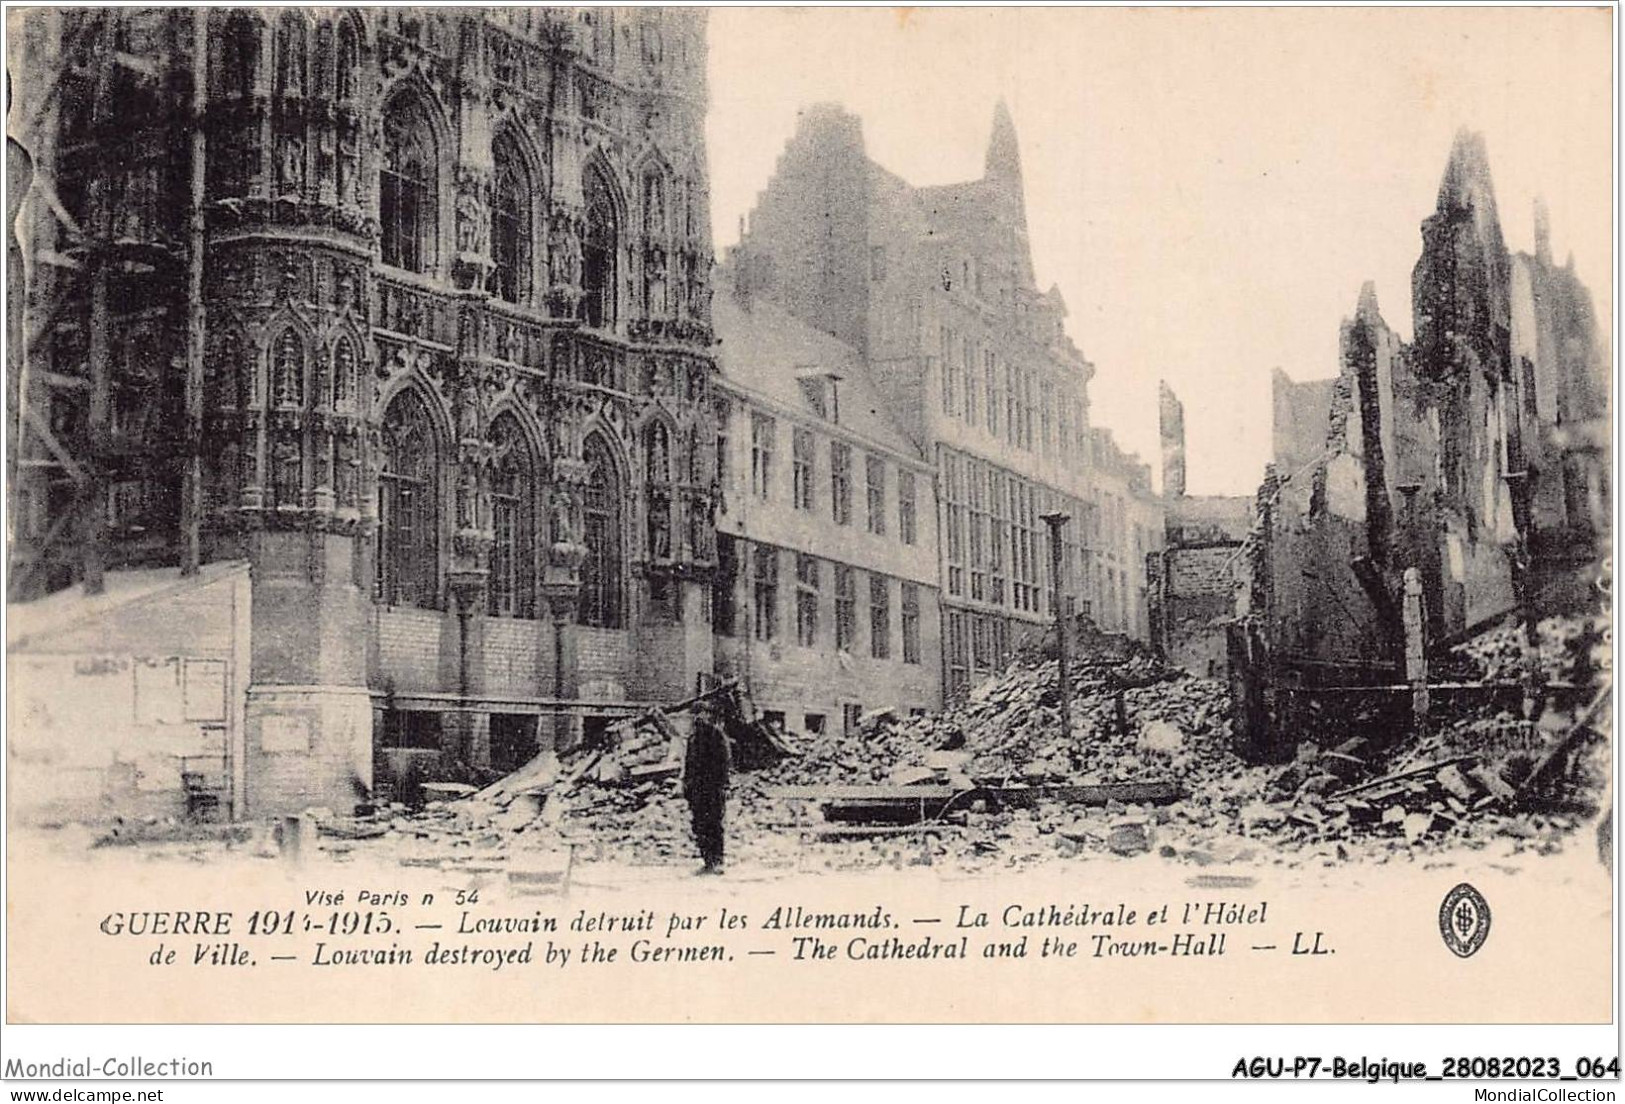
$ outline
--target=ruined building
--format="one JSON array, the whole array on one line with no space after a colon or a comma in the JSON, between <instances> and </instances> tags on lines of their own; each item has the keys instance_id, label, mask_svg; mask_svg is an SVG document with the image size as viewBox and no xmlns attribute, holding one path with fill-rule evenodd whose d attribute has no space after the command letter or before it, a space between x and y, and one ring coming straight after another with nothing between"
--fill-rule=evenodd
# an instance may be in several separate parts
<instances>
[{"instance_id":1,"label":"ruined building","mask_svg":"<svg viewBox=\"0 0 1625 1104\"><path fill-rule=\"evenodd\" d=\"M13 134L34 167L13 259L27 280L10 347L13 654L35 701L13 704L13 745L67 777L162 808L206 798L244 816L320 804L343 810L380 782L509 765L598 717L686 694L713 663L709 620L716 498L703 12L692 9L118 9L12 12Z\"/></svg>"},{"instance_id":2,"label":"ruined building","mask_svg":"<svg viewBox=\"0 0 1625 1104\"><path fill-rule=\"evenodd\" d=\"M1019 637L1041 630L1054 616L1044 513L1068 513L1064 582L1085 613L1113 631L1145 636L1143 554L1161 534L1161 519L1145 466L1090 429L1086 386L1094 370L1064 331L1066 307L1058 289L1038 289L1031 260L1018 140L1009 110L997 107L981 178L944 186L914 187L868 158L859 120L837 106L808 108L761 196L728 267L744 321L764 303L835 339L861 357L885 417L935 477L937 517L920 517L919 527L937 532L944 693L955 694L996 668Z\"/></svg>"},{"instance_id":3,"label":"ruined building","mask_svg":"<svg viewBox=\"0 0 1625 1104\"><path fill-rule=\"evenodd\" d=\"M1236 592L1248 574L1243 551L1253 525L1252 498L1237 496L1192 496L1185 493L1186 448L1183 404L1165 381L1159 385L1159 423L1163 461L1163 491L1164 533L1160 547L1152 550L1147 559L1148 599L1151 642L1165 661L1201 677L1218 677L1228 670L1228 627L1236 615Z\"/></svg>"},{"instance_id":4,"label":"ruined building","mask_svg":"<svg viewBox=\"0 0 1625 1104\"><path fill-rule=\"evenodd\" d=\"M1607 433L1609 393L1606 353L1597 336L1591 300L1570 266L1553 266L1544 211L1536 211L1536 254L1511 254L1504 245L1484 145L1476 134L1458 135L1439 188L1436 211L1422 222L1422 252L1413 271L1413 341L1407 345L1387 324L1369 282L1342 327L1339 376L1303 384L1276 375L1276 457L1256 498L1258 525L1233 645L1249 674L1283 696L1254 714L1254 729L1281 715L1297 688L1395 683L1405 672L1404 575L1413 568L1419 577L1425 649L1431 659L1489 622L1522 610L1553 610L1584 601L1609 539ZM1250 733L1256 744L1270 742L1262 729Z\"/></svg>"}]
</instances>

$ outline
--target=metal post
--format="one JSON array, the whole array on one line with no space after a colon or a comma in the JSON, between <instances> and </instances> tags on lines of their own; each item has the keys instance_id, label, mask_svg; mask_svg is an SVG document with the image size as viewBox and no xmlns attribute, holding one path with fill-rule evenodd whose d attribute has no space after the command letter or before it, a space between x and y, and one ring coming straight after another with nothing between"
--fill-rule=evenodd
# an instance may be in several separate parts
<instances>
[{"instance_id":1,"label":"metal post","mask_svg":"<svg viewBox=\"0 0 1625 1104\"><path fill-rule=\"evenodd\" d=\"M1041 515L1049 529L1052 576L1052 606L1055 616L1058 644L1058 679L1062 732L1069 739L1072 730L1071 715L1071 701L1069 624L1066 614L1070 599L1063 596L1063 561L1062 528L1069 520L1069 514L1058 511Z\"/></svg>"}]
</instances>

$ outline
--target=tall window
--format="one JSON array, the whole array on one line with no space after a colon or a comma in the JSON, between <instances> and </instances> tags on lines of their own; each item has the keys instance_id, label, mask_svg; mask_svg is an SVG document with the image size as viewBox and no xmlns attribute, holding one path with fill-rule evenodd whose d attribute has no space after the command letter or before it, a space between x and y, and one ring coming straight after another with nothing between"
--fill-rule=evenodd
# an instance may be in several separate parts
<instances>
[{"instance_id":1,"label":"tall window","mask_svg":"<svg viewBox=\"0 0 1625 1104\"><path fill-rule=\"evenodd\" d=\"M1040 382L1040 426L1039 439L1043 453L1048 454L1053 450L1052 430L1054 393L1052 384L1047 380Z\"/></svg>"},{"instance_id":2,"label":"tall window","mask_svg":"<svg viewBox=\"0 0 1625 1104\"><path fill-rule=\"evenodd\" d=\"M917 540L917 506L915 473L906 469L899 472L898 488L899 508L899 538L904 545L914 545Z\"/></svg>"},{"instance_id":3,"label":"tall window","mask_svg":"<svg viewBox=\"0 0 1625 1104\"><path fill-rule=\"evenodd\" d=\"M855 637L856 619L856 591L854 569L845 565L835 565L835 587L836 645L838 650L850 650Z\"/></svg>"},{"instance_id":4,"label":"tall window","mask_svg":"<svg viewBox=\"0 0 1625 1104\"><path fill-rule=\"evenodd\" d=\"M778 634L778 550L772 546L756 545L754 552L753 576L754 594L754 633L757 640L772 641Z\"/></svg>"},{"instance_id":5,"label":"tall window","mask_svg":"<svg viewBox=\"0 0 1625 1104\"><path fill-rule=\"evenodd\" d=\"M867 516L867 525L869 532L879 535L884 535L886 531L885 498L885 464L882 458L874 456L866 456L865 461Z\"/></svg>"},{"instance_id":6,"label":"tall window","mask_svg":"<svg viewBox=\"0 0 1625 1104\"><path fill-rule=\"evenodd\" d=\"M997 436L999 432L1002 397L1002 391L999 384L996 357L992 349L985 349L982 354L986 399L986 414L987 428L990 434Z\"/></svg>"},{"instance_id":7,"label":"tall window","mask_svg":"<svg viewBox=\"0 0 1625 1104\"><path fill-rule=\"evenodd\" d=\"M956 696L963 693L969 686L969 649L965 622L966 616L963 612L951 610L946 612L946 646L947 684L944 689L947 696Z\"/></svg>"},{"instance_id":8,"label":"tall window","mask_svg":"<svg viewBox=\"0 0 1625 1104\"><path fill-rule=\"evenodd\" d=\"M438 510L438 451L435 432L424 399L413 391L407 391L394 398L385 413L383 425L383 465L379 478L379 528L378 595L385 604L435 608L439 607Z\"/></svg>"},{"instance_id":9,"label":"tall window","mask_svg":"<svg viewBox=\"0 0 1625 1104\"><path fill-rule=\"evenodd\" d=\"M621 492L619 473L602 439L594 433L585 443L584 456L588 469L588 479L583 498L583 540L588 552L582 566L582 585L577 619L584 625L609 628L621 628L623 604Z\"/></svg>"},{"instance_id":10,"label":"tall window","mask_svg":"<svg viewBox=\"0 0 1625 1104\"><path fill-rule=\"evenodd\" d=\"M360 48L355 26L352 20L348 17L339 19L335 82L338 100L342 104L351 104L358 98L360 75Z\"/></svg>"},{"instance_id":11,"label":"tall window","mask_svg":"<svg viewBox=\"0 0 1625 1104\"><path fill-rule=\"evenodd\" d=\"M945 453L943 459L942 497L945 534L948 590L951 596L963 596L965 587L965 541L964 462L957 454Z\"/></svg>"},{"instance_id":12,"label":"tall window","mask_svg":"<svg viewBox=\"0 0 1625 1104\"><path fill-rule=\"evenodd\" d=\"M988 601L1001 606L1006 603L1005 566L1005 551L1009 522L1009 502L1010 483L1002 476L994 472L990 486L990 501L991 519L989 527L988 558L989 573L988 590Z\"/></svg>"},{"instance_id":13,"label":"tall window","mask_svg":"<svg viewBox=\"0 0 1625 1104\"><path fill-rule=\"evenodd\" d=\"M210 82L212 95L220 97L248 98L253 94L256 82L260 48L260 20L253 14L242 10L212 9L209 19L209 45L211 60Z\"/></svg>"},{"instance_id":14,"label":"tall window","mask_svg":"<svg viewBox=\"0 0 1625 1104\"><path fill-rule=\"evenodd\" d=\"M430 272L436 257L438 164L433 134L423 106L411 97L399 97L387 109L384 121L384 148L380 179L380 212L382 260L385 264L415 272Z\"/></svg>"},{"instance_id":15,"label":"tall window","mask_svg":"<svg viewBox=\"0 0 1625 1104\"><path fill-rule=\"evenodd\" d=\"M714 475L717 487L725 492L728 487L730 476L729 452L730 448L729 427L731 415L731 406L725 399L719 398L714 401L714 414L716 430L715 441L715 470Z\"/></svg>"},{"instance_id":16,"label":"tall window","mask_svg":"<svg viewBox=\"0 0 1625 1104\"><path fill-rule=\"evenodd\" d=\"M889 580L883 575L871 573L869 577L870 589L870 633L871 657L879 659L890 658L890 623Z\"/></svg>"},{"instance_id":17,"label":"tall window","mask_svg":"<svg viewBox=\"0 0 1625 1104\"><path fill-rule=\"evenodd\" d=\"M289 11L283 14L278 23L276 38L276 71L275 92L278 97L301 96L305 90L307 54L306 47L306 21L301 13Z\"/></svg>"},{"instance_id":18,"label":"tall window","mask_svg":"<svg viewBox=\"0 0 1625 1104\"><path fill-rule=\"evenodd\" d=\"M792 450L793 503L796 509L810 511L813 507L814 465L815 440L811 431L796 427L793 431Z\"/></svg>"},{"instance_id":19,"label":"tall window","mask_svg":"<svg viewBox=\"0 0 1625 1104\"><path fill-rule=\"evenodd\" d=\"M838 442L831 442L831 479L833 518L837 525L849 525L851 521L851 483L851 450L848 445Z\"/></svg>"},{"instance_id":20,"label":"tall window","mask_svg":"<svg viewBox=\"0 0 1625 1104\"><path fill-rule=\"evenodd\" d=\"M1003 373L1005 401L1005 434L1008 441L1013 444L1020 444L1020 401L1016 367L1006 362Z\"/></svg>"},{"instance_id":21,"label":"tall window","mask_svg":"<svg viewBox=\"0 0 1625 1104\"><path fill-rule=\"evenodd\" d=\"M770 494L776 423L772 417L753 412L751 437L752 457L752 490L760 498L767 499Z\"/></svg>"},{"instance_id":22,"label":"tall window","mask_svg":"<svg viewBox=\"0 0 1625 1104\"><path fill-rule=\"evenodd\" d=\"M977 386L977 350L975 342L967 338L962 345L964 394L964 413L966 422L973 426L977 424L979 419L978 408L981 389Z\"/></svg>"},{"instance_id":23,"label":"tall window","mask_svg":"<svg viewBox=\"0 0 1625 1104\"><path fill-rule=\"evenodd\" d=\"M968 545L967 556L970 573L970 598L980 601L988 600L986 584L988 514L987 509L987 493L989 481L996 482L992 472L982 464L970 460L967 464L967 529Z\"/></svg>"},{"instance_id":24,"label":"tall window","mask_svg":"<svg viewBox=\"0 0 1625 1104\"><path fill-rule=\"evenodd\" d=\"M494 265L492 289L499 298L512 303L523 303L529 300L532 269L533 224L531 198L536 189L524 158L511 132L505 131L497 140L493 148L495 167L492 213L492 258Z\"/></svg>"},{"instance_id":25,"label":"tall window","mask_svg":"<svg viewBox=\"0 0 1625 1104\"><path fill-rule=\"evenodd\" d=\"M717 537L717 566L712 578L712 610L714 631L721 636L734 636L736 632L737 610L736 587L740 569L738 542L732 535L718 532Z\"/></svg>"},{"instance_id":26,"label":"tall window","mask_svg":"<svg viewBox=\"0 0 1625 1104\"><path fill-rule=\"evenodd\" d=\"M940 332L941 347L939 361L941 365L942 409L943 413L951 416L957 412L957 381L959 366L955 351L955 335L951 329L943 327Z\"/></svg>"},{"instance_id":27,"label":"tall window","mask_svg":"<svg viewBox=\"0 0 1625 1104\"><path fill-rule=\"evenodd\" d=\"M909 664L919 664L921 660L920 635L920 614L919 591L917 584L905 582L900 584L901 600L902 660Z\"/></svg>"},{"instance_id":28,"label":"tall window","mask_svg":"<svg viewBox=\"0 0 1625 1104\"><path fill-rule=\"evenodd\" d=\"M580 318L592 327L613 327L616 315L617 257L619 237L619 222L612 189L600 168L593 166L588 171L585 182L586 231L582 247L582 298L580 308Z\"/></svg>"},{"instance_id":29,"label":"tall window","mask_svg":"<svg viewBox=\"0 0 1625 1104\"><path fill-rule=\"evenodd\" d=\"M504 413L491 423L490 438L494 451L491 490L493 540L489 592L489 611L493 616L527 618L535 617L534 489L535 467L531 449L514 416Z\"/></svg>"},{"instance_id":30,"label":"tall window","mask_svg":"<svg viewBox=\"0 0 1625 1104\"><path fill-rule=\"evenodd\" d=\"M802 646L811 647L816 644L817 636L820 577L820 561L814 556L798 553L796 565L797 581L797 640Z\"/></svg>"}]
</instances>

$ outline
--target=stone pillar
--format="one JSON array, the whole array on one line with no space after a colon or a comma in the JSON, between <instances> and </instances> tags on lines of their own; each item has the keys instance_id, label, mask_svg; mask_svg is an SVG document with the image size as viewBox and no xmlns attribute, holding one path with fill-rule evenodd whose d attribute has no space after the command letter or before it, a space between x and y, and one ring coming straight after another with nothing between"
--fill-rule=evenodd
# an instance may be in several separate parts
<instances>
[{"instance_id":1,"label":"stone pillar","mask_svg":"<svg viewBox=\"0 0 1625 1104\"><path fill-rule=\"evenodd\" d=\"M560 702L576 698L578 691L577 666L568 654L570 639L581 585L580 568L587 552L585 546L570 539L570 531L560 529L555 521L555 540L549 547L542 588L552 617L552 668L549 683L552 696ZM568 750L574 743L573 712L560 704L554 713L552 738L555 751Z\"/></svg>"},{"instance_id":2,"label":"stone pillar","mask_svg":"<svg viewBox=\"0 0 1625 1104\"><path fill-rule=\"evenodd\" d=\"M484 692L484 631L488 573L484 567L457 567L450 573L448 586L458 623L458 678L459 708L442 716L442 755L447 762L460 762L477 770L490 767L489 714L470 707L470 699L479 697Z\"/></svg>"}]
</instances>

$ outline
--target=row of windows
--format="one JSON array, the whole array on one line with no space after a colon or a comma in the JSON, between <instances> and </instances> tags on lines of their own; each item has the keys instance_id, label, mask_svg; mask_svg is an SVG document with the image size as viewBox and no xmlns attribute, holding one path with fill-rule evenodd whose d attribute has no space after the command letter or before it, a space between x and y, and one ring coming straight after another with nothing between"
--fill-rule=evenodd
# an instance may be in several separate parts
<instances>
[{"instance_id":1,"label":"row of windows","mask_svg":"<svg viewBox=\"0 0 1625 1104\"><path fill-rule=\"evenodd\" d=\"M1041 516L1055 509L1068 514L1071 520L1062 530L1062 569L1083 562L1083 546L1078 536L1090 512L1081 503L980 460L944 448L941 490L948 595L1032 613L1047 613L1049 537Z\"/></svg>"},{"instance_id":2,"label":"row of windows","mask_svg":"<svg viewBox=\"0 0 1625 1104\"><path fill-rule=\"evenodd\" d=\"M377 203L383 263L407 271L429 274L441 269L442 166L450 163L430 107L415 90L397 92L385 105ZM315 24L315 64L310 59L311 20L302 12L288 11L279 18L273 42L271 82L276 104L276 188L279 195L303 191L310 146L315 142L290 111L306 95L336 99L341 106L355 104L360 94L361 37L350 17ZM526 305L534 299L539 217L533 199L546 191L514 128L506 127L493 140L494 178L487 226L458 219L456 250L476 251L487 245L494 265L488 288L505 301ZM695 235L702 222L703 199L657 166L650 166L637 181L643 261L636 290L649 314L666 315L698 275L685 253L683 272L669 272L673 234ZM602 164L589 164L582 182L586 225L577 256L557 258L553 282L575 282L583 292L577 315L592 326L613 326L617 308L617 251L624 232L616 190ZM211 87L216 97L251 97L259 85L262 24L249 12L221 13L211 29ZM234 194L249 180L248 165L258 159L257 136L239 136L248 144L219 160L216 188ZM357 194L352 181L340 179L336 192L350 202ZM354 159L341 155L336 166L340 175L354 172Z\"/></svg>"},{"instance_id":3,"label":"row of windows","mask_svg":"<svg viewBox=\"0 0 1625 1104\"><path fill-rule=\"evenodd\" d=\"M416 273L434 273L439 266L441 171L442 158L428 110L416 95L398 94L385 109L384 144L379 183L380 246L384 264ZM512 128L500 132L493 143L494 174L490 221L489 253L494 265L488 289L503 300L524 305L532 300L537 251L534 197L544 192ZM588 165L583 180L585 230L580 245L580 272L559 274L578 279L582 294L577 317L595 327L612 326L616 317L617 252L621 231L612 185L601 165ZM645 232L654 232L656 219L665 222L663 178L651 177L646 183ZM458 249L473 249L479 246L478 229L460 225ZM651 284L644 287L646 303L664 295L665 275L646 265L653 282L658 275L659 297ZM652 240L666 239L664 227Z\"/></svg>"},{"instance_id":4,"label":"row of windows","mask_svg":"<svg viewBox=\"0 0 1625 1104\"><path fill-rule=\"evenodd\" d=\"M991 349L945 325L940 331L941 403L944 415L961 418L969 426L984 426L989 434L1019 448L1049 455L1077 455L1087 463L1087 432L1081 399L1071 396L1040 373L1003 360Z\"/></svg>"},{"instance_id":5,"label":"row of windows","mask_svg":"<svg viewBox=\"0 0 1625 1104\"><path fill-rule=\"evenodd\" d=\"M792 504L796 510L814 511L818 484L818 441L811 429L792 427L791 456L791 480ZM777 418L754 411L751 416L751 491L758 499L769 500L773 494L778 432ZM851 445L832 439L828 451L830 515L838 526L853 524L854 459ZM886 501L887 466L884 457L865 453L863 470L866 531L882 537L889 532ZM902 544L914 545L918 538L917 481L913 470L899 469L897 493L897 534ZM719 457L725 451L725 441L719 447Z\"/></svg>"},{"instance_id":6,"label":"row of windows","mask_svg":"<svg viewBox=\"0 0 1625 1104\"><path fill-rule=\"evenodd\" d=\"M1010 652L1009 622L998 614L980 614L962 610L948 610L944 612L945 627L945 695L951 698L962 694L974 685L1002 669L1008 661Z\"/></svg>"},{"instance_id":7,"label":"row of windows","mask_svg":"<svg viewBox=\"0 0 1625 1104\"><path fill-rule=\"evenodd\" d=\"M307 13L288 9L277 20L272 58L272 88L277 98L294 98L309 95L347 105L356 101L360 88L361 35L352 18L320 19L313 24ZM210 91L216 97L251 97L258 86L262 23L250 12L218 9L210 15ZM311 60L310 39L313 30L315 38L314 65Z\"/></svg>"},{"instance_id":8,"label":"row of windows","mask_svg":"<svg viewBox=\"0 0 1625 1104\"><path fill-rule=\"evenodd\" d=\"M779 547L718 534L718 568L713 586L713 629L721 636L737 636L741 630L737 597L742 579L747 580L750 597L750 633L755 639L770 643L785 635L780 616L786 586L781 581L780 562L787 556L794 557L793 602L795 642L812 649L829 640L837 651L853 651L857 644L861 614L867 613L869 656L878 659L893 658L893 578L874 572L861 573L853 567L804 553L789 553ZM903 663L921 663L920 585L911 582L897 581L897 619ZM860 589L860 573L867 579Z\"/></svg>"},{"instance_id":9,"label":"row of windows","mask_svg":"<svg viewBox=\"0 0 1625 1104\"><path fill-rule=\"evenodd\" d=\"M441 600L441 441L423 397L409 389L390 402L383 419L383 460L379 478L376 595L384 604L439 608ZM538 459L516 418L505 413L492 420L489 435L495 456L491 487L492 545L487 609L492 615L527 618L539 616L537 553L555 534L542 533L538 510ZM602 438L593 433L583 444L588 477L581 507L582 542L587 548L576 615L585 626L618 627L623 623L624 587L622 496L619 472Z\"/></svg>"}]
</instances>

